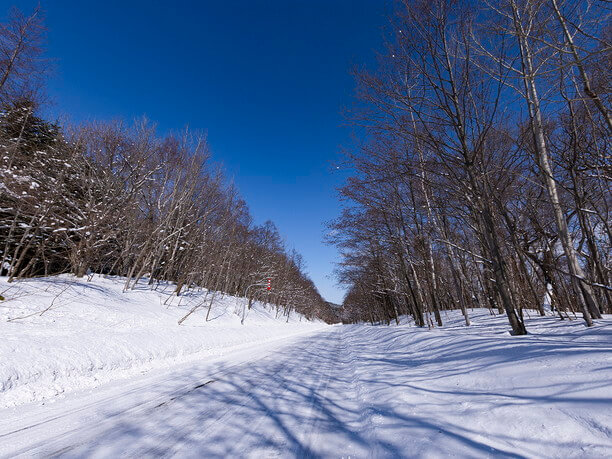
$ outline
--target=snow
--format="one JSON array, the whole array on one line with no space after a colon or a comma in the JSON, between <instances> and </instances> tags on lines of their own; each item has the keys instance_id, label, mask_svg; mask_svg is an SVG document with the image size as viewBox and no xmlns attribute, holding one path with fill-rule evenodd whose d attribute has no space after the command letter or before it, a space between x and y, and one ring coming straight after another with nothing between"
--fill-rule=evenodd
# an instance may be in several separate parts
<instances>
[{"instance_id":1,"label":"snow","mask_svg":"<svg viewBox=\"0 0 612 459\"><path fill-rule=\"evenodd\" d=\"M244 325L240 325L240 316L245 300L216 294L208 323L206 317L210 296L205 299L205 292L189 291L179 297L171 294L175 285L167 284L153 290L142 280L133 291L123 292L125 280L95 276L90 280L66 276L25 280L8 284L5 277L0 277L0 292L7 300L0 303L0 408L46 399L78 389L95 387L105 382L138 374L151 369L170 366L183 361L201 359L284 337L313 331L326 326L319 322L309 322L294 312L288 317L256 301L248 314ZM194 306L205 301L205 305L179 326L178 321Z\"/></svg>"},{"instance_id":2,"label":"snow","mask_svg":"<svg viewBox=\"0 0 612 459\"><path fill-rule=\"evenodd\" d=\"M533 316L527 320L528 336L510 336L505 316L492 316L488 311L472 310L472 327L465 327L460 312L443 313L444 328L418 329L405 323L398 326L342 325L319 327L310 324L307 332L212 358L201 358L106 383L97 388L66 393L64 398L0 409L0 456L135 457L163 456L196 457L371 457L612 457L612 316L587 329L582 321ZM145 320L142 325L128 324L139 329L153 325ZM269 316L261 321L267 330L271 329ZM200 321L202 332L211 328ZM152 295L141 290L134 295ZM300 327L299 320L288 327Z\"/></svg>"}]
</instances>

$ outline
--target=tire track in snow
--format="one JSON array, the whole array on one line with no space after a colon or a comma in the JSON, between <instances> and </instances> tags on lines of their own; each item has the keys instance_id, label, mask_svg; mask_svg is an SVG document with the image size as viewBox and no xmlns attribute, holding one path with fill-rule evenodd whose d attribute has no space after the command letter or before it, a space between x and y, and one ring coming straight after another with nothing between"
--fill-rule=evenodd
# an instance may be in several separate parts
<instances>
[{"instance_id":1,"label":"tire track in snow","mask_svg":"<svg viewBox=\"0 0 612 459\"><path fill-rule=\"evenodd\" d=\"M323 359L322 353L317 353L318 358L309 360L309 367L300 367L299 362L293 364L294 369L291 374L296 375L307 373L317 375L316 382L307 385L311 395L305 400L306 406L303 414L298 406L292 406L293 411L287 414L291 416L288 420L294 425L278 425L279 421L273 426L281 429L268 439L267 443L278 445L286 444L289 436L291 441L295 443L293 448L288 449L294 457L311 457L316 456L308 440L308 433L315 430L321 419L316 417L314 408L318 398L324 398L331 376L331 372L320 371L321 360L331 363L332 359ZM244 436L240 441L227 455L233 457L244 455L249 438ZM266 422L273 418L273 412L266 406L264 412L250 429L257 431ZM336 361L339 354L339 341L337 337L339 330L331 334L335 341L333 348L323 348L324 352L329 353ZM292 385L293 381L289 382L275 398L282 400L284 395L290 392L296 392ZM300 412L299 418L306 417L312 420L306 423L296 423L296 411ZM272 456L269 446L266 452L266 456ZM280 453L277 447L273 447L275 455ZM329 364L329 368L333 368L333 364Z\"/></svg>"},{"instance_id":2,"label":"tire track in snow","mask_svg":"<svg viewBox=\"0 0 612 459\"><path fill-rule=\"evenodd\" d=\"M327 367L329 371L324 375L322 371L316 387L312 391L312 395L309 401L307 412L311 414L312 420L299 432L303 432L302 439L295 451L296 457L310 457L315 456L313 447L317 444L316 440L318 436L318 428L325 416L321 409L316 410L317 399L321 399L325 401L328 391L333 369L338 367L334 364L338 361L341 354L341 337L342 333L339 328L334 335L336 337L335 350L332 354L333 359L326 359ZM320 395L317 394L321 391Z\"/></svg>"},{"instance_id":3,"label":"tire track in snow","mask_svg":"<svg viewBox=\"0 0 612 459\"><path fill-rule=\"evenodd\" d=\"M343 333L342 337L344 352L346 359L344 363L347 372L351 373L351 392L358 407L358 417L356 421L356 431L360 433L367 440L368 446L367 456L377 458L385 456L383 448L375 433L374 423L372 419L375 414L375 411L371 404L367 402L364 394L368 393L366 389L361 382L357 370L357 366L361 360L356 356L353 346L348 342L346 337Z\"/></svg>"},{"instance_id":4,"label":"tire track in snow","mask_svg":"<svg viewBox=\"0 0 612 459\"><path fill-rule=\"evenodd\" d=\"M97 437L102 433L112 431L112 427L122 418L140 415L144 417L153 413L161 407L179 399L198 389L203 389L213 380L220 380L219 376L238 373L241 369L270 358L270 353L265 353L252 360L228 365L207 374L202 383L198 383L194 381L175 390L107 415L102 419L85 417L77 427L71 428L54 437L38 441L37 443L13 452L10 457L17 455L35 455L56 456L66 454L90 443L91 439ZM40 433L46 433L55 430L54 423L61 423L63 419L68 419L77 413L86 413L94 409L116 401L115 397L105 397L104 399L95 401L77 409L69 410L53 417L1 434L0 437L19 443L19 437L24 436L30 438ZM145 386L139 383L135 388L121 394L119 398L127 398L140 392ZM156 384L161 385L173 382L175 377L171 376L157 379ZM74 437L85 437L85 439L76 443L65 445ZM271 348L272 352L282 349L286 346ZM296 343L290 343L287 347L292 347Z\"/></svg>"},{"instance_id":5,"label":"tire track in snow","mask_svg":"<svg viewBox=\"0 0 612 459\"><path fill-rule=\"evenodd\" d=\"M236 406L233 406L225 410L219 415L207 420L205 424L199 427L206 433L206 437L213 437L225 426L224 422L231 418L242 410L246 409L249 403L254 401L256 394L245 391L246 397L244 402ZM182 443L192 432L191 430L181 435L177 440L176 433L170 433L158 442L158 446L145 449L144 451L134 451L142 456L153 455L176 455L182 448ZM284 369L283 364L278 364L278 369L271 374L265 375L275 381L275 376L279 375ZM197 413L192 419L200 418L215 412L215 407L203 412ZM171 446L164 449L161 445L165 444L170 439L174 440ZM298 372L298 367L293 367L290 375ZM224 384L226 378L220 378L219 382ZM198 424L192 422L187 425L193 426ZM285 387L283 393L289 389ZM269 357L260 360L267 360ZM256 362L261 364L261 361Z\"/></svg>"}]
</instances>

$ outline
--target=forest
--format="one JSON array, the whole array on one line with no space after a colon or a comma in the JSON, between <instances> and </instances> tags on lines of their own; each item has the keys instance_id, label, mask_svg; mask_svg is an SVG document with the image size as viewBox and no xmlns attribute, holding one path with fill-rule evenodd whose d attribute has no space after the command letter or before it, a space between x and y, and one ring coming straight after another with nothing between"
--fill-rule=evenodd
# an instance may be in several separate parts
<instances>
[{"instance_id":1,"label":"forest","mask_svg":"<svg viewBox=\"0 0 612 459\"><path fill-rule=\"evenodd\" d=\"M343 213L329 225L328 242L339 247L338 278L349 289L341 309L324 301L305 272L301 255L286 248L273 222L256 226L236 187L225 177L222 167L213 161L206 137L188 130L161 136L149 120L64 124L41 117L50 65L44 54L45 30L41 10L28 15L15 9L0 31L0 144L3 151L0 188L0 274L12 279L67 273L80 277L95 273L125 277L126 291L140 282L174 281L177 295L191 287L267 301L288 312L293 310L329 321L391 323L407 313L419 327L443 326L442 310L460 309L468 326L470 308L485 308L507 316L513 335L527 334L525 316L553 312L561 320L574 320L578 313L588 326L612 310L612 257L610 136L612 129L610 110L611 36L609 5L601 1L435 0L398 1L375 69L356 70L357 97L347 119L365 140L347 149L341 164L351 175L339 191Z\"/></svg>"},{"instance_id":2,"label":"forest","mask_svg":"<svg viewBox=\"0 0 612 459\"><path fill-rule=\"evenodd\" d=\"M44 91L51 63L44 54L45 30L42 12L39 8L29 15L13 8L7 21L0 25L0 147L2 154L0 173L0 275L7 276L9 281L22 278L70 273L78 277L99 274L125 277L125 291L145 281L153 288L161 281L174 282L176 296L190 288L207 289L211 294L211 305L217 292L238 296L270 303L287 315L293 310L310 318L333 319L333 311L323 300L312 282L304 272L305 266L299 253L286 248L277 228L271 221L255 226L246 204L219 165L213 162L206 137L188 130L162 136L157 133L154 124L144 119L131 122L118 121L64 124L44 119L41 113L47 101ZM208 301L194 308L207 306Z\"/></svg>"},{"instance_id":3,"label":"forest","mask_svg":"<svg viewBox=\"0 0 612 459\"><path fill-rule=\"evenodd\" d=\"M485 308L507 316L513 335L527 334L526 317L554 312L558 319L569 321L581 316L587 326L612 311L611 252L610 136L612 132L610 78L612 68L610 6L606 1L520 0L455 1L451 0L405 0L397 4L376 69L355 71L359 99L349 116L354 126L366 132L365 140L346 153L343 164L352 174L340 191L344 206L343 214L330 224L329 242L341 248L342 256L338 270L341 281L350 288L342 308L344 322L392 322L409 313L417 326L443 326L441 310L462 310L466 325L470 325L470 308Z\"/></svg>"},{"instance_id":4,"label":"forest","mask_svg":"<svg viewBox=\"0 0 612 459\"><path fill-rule=\"evenodd\" d=\"M608 0L338 0L45 2L46 12L29 0L19 0L19 8L0 18L0 457L355 458L612 458L612 86L612 2Z\"/></svg>"}]
</instances>

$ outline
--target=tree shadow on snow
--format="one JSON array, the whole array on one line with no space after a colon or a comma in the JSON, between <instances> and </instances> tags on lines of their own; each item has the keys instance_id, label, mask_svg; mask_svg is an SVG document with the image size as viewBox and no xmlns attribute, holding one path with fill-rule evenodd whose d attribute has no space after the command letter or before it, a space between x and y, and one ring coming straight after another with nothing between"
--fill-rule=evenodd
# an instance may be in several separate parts
<instances>
[{"instance_id":1,"label":"tree shadow on snow","mask_svg":"<svg viewBox=\"0 0 612 459\"><path fill-rule=\"evenodd\" d=\"M391 348L359 335L359 330L346 332L339 329L302 340L252 364L233 366L219 365L200 374L196 370L182 382L185 388L138 412L120 414L108 412L114 418L107 425L101 424L90 431L78 430L65 439L66 445L48 453L73 456L106 455L140 456L259 457L275 456L286 457L411 457L455 454L459 456L489 456L515 458L538 454L542 447L563 445L558 441L522 438L506 433L498 434L484 432L464 420L441 416L434 410L446 402L422 398L422 405L412 405L396 395L405 393L414 396L458 397L471 399L498 398L504 404L591 403L610 403L612 399L569 397L571 385L557 387L557 393L539 396L493 391L433 386L436 377L450 377L500 366L500 358L490 359L491 353L508 352L501 362L543 358L549 355L587 352L574 345L564 349L560 342L541 342L537 348L526 341L509 347L506 342L483 349L477 337L454 344L434 362L399 346ZM442 362L456 362L454 369L431 374L434 365L442 366ZM438 350L433 341L423 343L434 356ZM594 387L607 382L592 381ZM399 330L386 337L389 342ZM210 380L210 373L219 374Z\"/></svg>"}]
</instances>

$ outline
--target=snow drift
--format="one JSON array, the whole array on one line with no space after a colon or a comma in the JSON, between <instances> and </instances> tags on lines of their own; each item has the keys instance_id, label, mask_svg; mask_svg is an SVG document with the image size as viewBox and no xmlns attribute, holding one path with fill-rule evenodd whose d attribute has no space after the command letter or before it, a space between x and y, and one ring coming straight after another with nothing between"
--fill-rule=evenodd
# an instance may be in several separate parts
<instances>
[{"instance_id":1,"label":"snow drift","mask_svg":"<svg viewBox=\"0 0 612 459\"><path fill-rule=\"evenodd\" d=\"M72 390L93 387L107 381L186 361L221 355L227 352L323 328L324 323L308 321L295 312L287 316L264 304L255 302L247 314L244 326L240 322L240 315L246 299L216 294L207 320L208 307L212 294L207 297L205 291L188 290L179 297L172 296L173 284L162 284L153 290L145 282L124 293L122 279L95 276L89 280L67 276L23 280L9 284L4 277L0 278L0 294L5 298L0 305L0 408L48 398ZM179 326L178 321L197 304L204 305Z\"/></svg>"}]
</instances>

